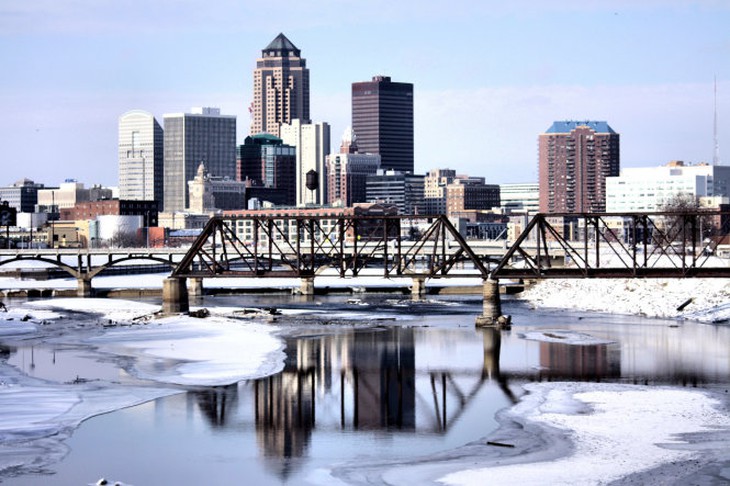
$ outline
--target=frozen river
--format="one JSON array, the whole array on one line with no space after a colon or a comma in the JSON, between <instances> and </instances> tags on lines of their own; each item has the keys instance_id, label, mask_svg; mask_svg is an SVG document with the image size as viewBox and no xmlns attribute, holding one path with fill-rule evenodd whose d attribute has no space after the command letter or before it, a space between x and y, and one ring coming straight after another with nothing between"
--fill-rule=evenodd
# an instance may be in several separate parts
<instances>
[{"instance_id":1,"label":"frozen river","mask_svg":"<svg viewBox=\"0 0 730 486\"><path fill-rule=\"evenodd\" d=\"M125 484L314 484L386 482L372 472L398 464L416 465L456 457L465 445L497 442L491 447L509 452L518 441L506 432L501 443L499 413L522 404L530 386L557 383L615 384L617 391L723 389L730 385L730 327L682 321L551 310L534 310L517 301L504 302L504 310L513 316L513 330L502 332L474 328L474 318L481 310L481 301L472 297L447 296L421 301L367 294L357 301L345 296L318 297L312 301L282 295L206 297L201 305L214 312L210 318L160 323L140 317L155 307L130 303L86 300L83 308L70 301L14 302L31 319L10 321L0 336L0 369L3 373L0 419L4 450L0 478L4 484L90 484L102 477ZM243 314L242 308L277 308L282 315ZM442 481L463 484L480 482L463 475ZM387 482L409 484L407 475L394 474ZM458 464L444 472L466 469Z\"/></svg>"}]
</instances>

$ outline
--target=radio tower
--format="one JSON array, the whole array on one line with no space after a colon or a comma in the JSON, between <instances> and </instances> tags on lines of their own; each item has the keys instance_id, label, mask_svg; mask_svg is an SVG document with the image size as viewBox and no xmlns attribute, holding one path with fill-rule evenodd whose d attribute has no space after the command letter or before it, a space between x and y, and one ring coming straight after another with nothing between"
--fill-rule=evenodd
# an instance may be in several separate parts
<instances>
[{"instance_id":1,"label":"radio tower","mask_svg":"<svg viewBox=\"0 0 730 486\"><path fill-rule=\"evenodd\" d=\"M714 124L713 128L714 146L713 161L713 165L719 165L720 163L719 143L718 138L718 128L717 105L717 88L716 75L714 81Z\"/></svg>"}]
</instances>

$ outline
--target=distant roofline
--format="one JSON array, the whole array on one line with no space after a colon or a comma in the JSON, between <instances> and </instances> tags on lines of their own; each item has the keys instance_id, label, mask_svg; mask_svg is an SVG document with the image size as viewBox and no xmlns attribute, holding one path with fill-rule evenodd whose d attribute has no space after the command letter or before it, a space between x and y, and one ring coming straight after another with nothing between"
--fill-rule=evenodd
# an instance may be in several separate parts
<instances>
[{"instance_id":1,"label":"distant roofline","mask_svg":"<svg viewBox=\"0 0 730 486\"><path fill-rule=\"evenodd\" d=\"M547 134L556 133L569 133L580 127L587 127L598 133L616 134L617 133L610 127L606 121L586 120L566 120L562 121L555 121L545 133Z\"/></svg>"}]
</instances>

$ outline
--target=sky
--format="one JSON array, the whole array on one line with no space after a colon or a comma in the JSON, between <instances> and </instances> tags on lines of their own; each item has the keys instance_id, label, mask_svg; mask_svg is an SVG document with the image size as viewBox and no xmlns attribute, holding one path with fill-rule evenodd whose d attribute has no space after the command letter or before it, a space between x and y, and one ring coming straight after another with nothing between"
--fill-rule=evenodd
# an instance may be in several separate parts
<instances>
[{"instance_id":1,"label":"sky","mask_svg":"<svg viewBox=\"0 0 730 486\"><path fill-rule=\"evenodd\" d=\"M164 113L189 112L193 106L219 106L222 114L236 115L239 144L248 134L254 68L263 48L282 31L301 51L310 71L312 120L331 124L332 150L337 152L344 129L350 125L350 84L380 75L414 84L415 172L444 167L487 179L488 183L537 182L537 138L556 120L605 120L621 137L621 167L652 167L677 159L692 163L713 161L715 104L721 162L730 165L730 2L723 0L555 0L551 1L433 0L281 0L269 3L246 0L0 0L0 185L9 185L24 177L53 187L67 179L110 186L118 184L117 142L118 116L134 108L149 111L162 123Z\"/></svg>"}]
</instances>

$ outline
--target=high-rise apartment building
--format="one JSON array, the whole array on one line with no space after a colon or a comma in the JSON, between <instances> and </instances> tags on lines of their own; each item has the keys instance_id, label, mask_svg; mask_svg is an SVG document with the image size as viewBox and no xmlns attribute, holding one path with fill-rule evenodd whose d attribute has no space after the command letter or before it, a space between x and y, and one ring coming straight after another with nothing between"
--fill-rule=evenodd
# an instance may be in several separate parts
<instances>
[{"instance_id":1,"label":"high-rise apartment building","mask_svg":"<svg viewBox=\"0 0 730 486\"><path fill-rule=\"evenodd\" d=\"M280 124L285 123L290 123L295 119L300 119L304 123L309 123L310 119L309 90L309 71L306 67L306 60L301 57L301 51L281 32L267 47L262 50L262 57L257 60L257 66L254 72L254 95L251 110L252 119L250 133L254 135L263 132L269 133L276 136L280 136Z\"/></svg>"},{"instance_id":2,"label":"high-rise apartment building","mask_svg":"<svg viewBox=\"0 0 730 486\"><path fill-rule=\"evenodd\" d=\"M619 148L619 135L604 121L555 121L547 131L539 136L539 167L540 211L547 213L580 212L604 212L606 208L606 177L618 176L620 163Z\"/></svg>"},{"instance_id":3,"label":"high-rise apartment building","mask_svg":"<svg viewBox=\"0 0 730 486\"><path fill-rule=\"evenodd\" d=\"M389 76L374 76L370 82L357 82L352 84L352 128L358 137L358 147L361 152L381 155L381 167L386 170L393 170L413 173L414 167L413 85L410 83L392 82Z\"/></svg>"},{"instance_id":4,"label":"high-rise apartment building","mask_svg":"<svg viewBox=\"0 0 730 486\"><path fill-rule=\"evenodd\" d=\"M305 205L309 204L320 205L326 203L325 159L330 152L330 126L326 122L316 123L303 123L298 118L289 123L281 125L281 139L286 144L296 147L297 170L296 175L297 205ZM307 188L307 174L313 170L317 187L313 189Z\"/></svg>"},{"instance_id":5,"label":"high-rise apartment building","mask_svg":"<svg viewBox=\"0 0 730 486\"><path fill-rule=\"evenodd\" d=\"M336 154L328 155L326 164L328 196L327 200L329 204L349 207L356 203L366 203L366 188L367 176L376 174L380 166L381 155L373 154L359 153L356 136L349 127L343 136L340 152Z\"/></svg>"},{"instance_id":6,"label":"high-rise apartment building","mask_svg":"<svg viewBox=\"0 0 730 486\"><path fill-rule=\"evenodd\" d=\"M184 211L189 205L188 182L196 176L199 165L202 161L211 175L236 180L236 116L221 115L219 108L193 108L191 113L164 114L164 212Z\"/></svg>"},{"instance_id":7,"label":"high-rise apartment building","mask_svg":"<svg viewBox=\"0 0 730 486\"><path fill-rule=\"evenodd\" d=\"M120 198L124 200L135 200L162 201L163 195L163 130L152 114L141 110L134 110L123 114L119 117L118 128L118 162Z\"/></svg>"}]
</instances>

